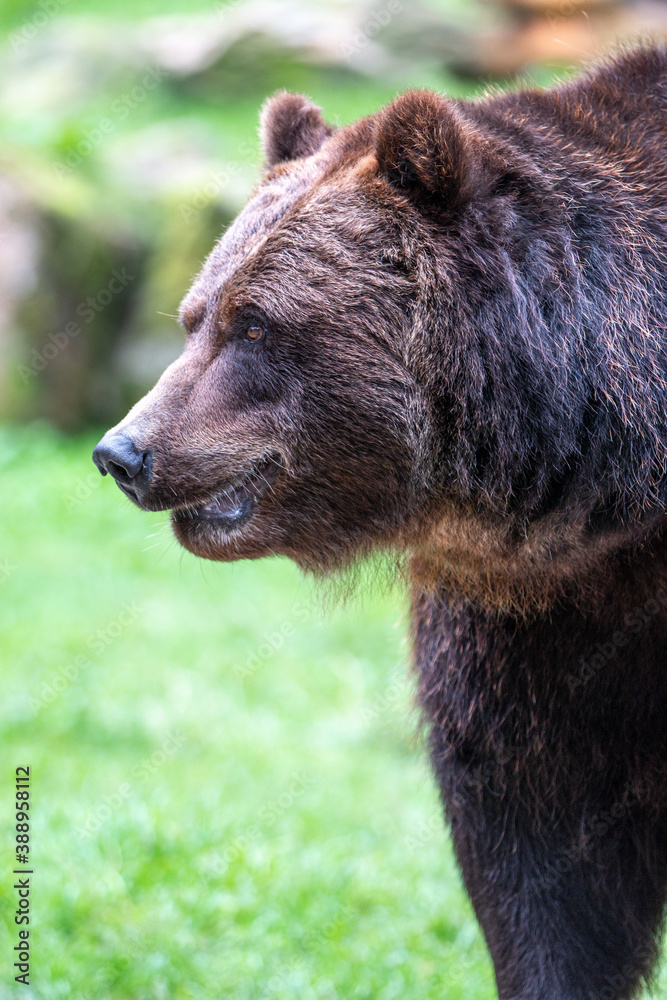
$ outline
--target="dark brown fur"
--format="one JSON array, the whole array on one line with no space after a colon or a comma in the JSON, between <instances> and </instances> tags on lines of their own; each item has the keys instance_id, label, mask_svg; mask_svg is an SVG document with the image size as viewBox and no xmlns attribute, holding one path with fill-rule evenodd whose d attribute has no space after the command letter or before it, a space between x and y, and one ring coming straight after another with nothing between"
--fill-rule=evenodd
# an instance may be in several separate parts
<instances>
[{"instance_id":1,"label":"dark brown fur","mask_svg":"<svg viewBox=\"0 0 667 1000\"><path fill-rule=\"evenodd\" d=\"M628 1000L655 962L667 892L667 545L664 534L667 481L667 54L649 47L621 55L591 74L547 91L527 89L471 102L411 91L374 116L334 132L303 97L279 94L262 113L267 170L248 206L217 245L182 305L187 341L183 355L114 431L143 457L141 488L126 484L145 509L171 508L176 536L194 553L220 561L283 552L311 571L330 571L379 547L411 553L415 655L434 761L464 878L492 952L501 1000Z\"/></svg>"}]
</instances>

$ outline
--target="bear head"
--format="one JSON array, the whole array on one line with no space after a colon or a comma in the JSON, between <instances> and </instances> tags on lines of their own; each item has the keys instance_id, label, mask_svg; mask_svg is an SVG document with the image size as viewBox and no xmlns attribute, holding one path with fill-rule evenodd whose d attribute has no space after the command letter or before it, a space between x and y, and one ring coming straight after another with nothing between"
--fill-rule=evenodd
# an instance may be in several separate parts
<instances>
[{"instance_id":1,"label":"bear head","mask_svg":"<svg viewBox=\"0 0 667 1000\"><path fill-rule=\"evenodd\" d=\"M372 117L336 129L325 123L319 109L299 95L280 93L266 103L260 123L266 169L249 202L218 242L183 301L180 318L186 334L184 350L155 386L99 444L94 457L102 473L111 472L125 493L146 510L171 509L175 535L193 553L218 561L285 553L307 569L328 570L379 547L410 549L468 576L488 579L495 572L524 579L529 568L577 563L601 487L581 465L594 419L591 388L581 363L583 327L575 315L577 277L564 219L565 199L543 169L483 114L484 104L453 101L428 91L410 91Z\"/></svg>"}]
</instances>

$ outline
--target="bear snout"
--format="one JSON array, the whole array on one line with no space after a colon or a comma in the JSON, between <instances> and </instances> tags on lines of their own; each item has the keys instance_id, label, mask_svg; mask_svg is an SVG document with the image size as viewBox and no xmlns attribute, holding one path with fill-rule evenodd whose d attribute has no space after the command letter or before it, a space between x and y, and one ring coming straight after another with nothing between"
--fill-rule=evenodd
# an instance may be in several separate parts
<instances>
[{"instance_id":1,"label":"bear snout","mask_svg":"<svg viewBox=\"0 0 667 1000\"><path fill-rule=\"evenodd\" d=\"M107 433L95 447L92 458L102 475L111 475L121 490L132 500L140 506L150 487L153 477L153 466L152 453L147 450L141 452L126 434L111 431Z\"/></svg>"}]
</instances>

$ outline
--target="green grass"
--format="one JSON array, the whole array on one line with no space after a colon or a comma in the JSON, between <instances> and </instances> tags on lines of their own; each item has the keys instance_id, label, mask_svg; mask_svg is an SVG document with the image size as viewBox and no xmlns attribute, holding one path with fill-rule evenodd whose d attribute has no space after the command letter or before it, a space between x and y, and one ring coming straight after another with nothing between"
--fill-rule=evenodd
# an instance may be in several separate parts
<instances>
[{"instance_id":1,"label":"green grass","mask_svg":"<svg viewBox=\"0 0 667 1000\"><path fill-rule=\"evenodd\" d=\"M0 474L4 499L0 538L0 646L3 656L1 829L5 873L13 866L13 769L30 764L33 817L32 986L10 986L16 898L8 873L2 880L1 998L233 998L237 1000L372 998L471 1000L494 997L492 974L481 937L456 872L423 749L418 744L407 669L403 598L376 594L324 614L316 589L289 563L279 560L219 566L198 562L171 543L164 515L141 515L89 463L94 438L67 440L39 427L0 435Z\"/></svg>"}]
</instances>

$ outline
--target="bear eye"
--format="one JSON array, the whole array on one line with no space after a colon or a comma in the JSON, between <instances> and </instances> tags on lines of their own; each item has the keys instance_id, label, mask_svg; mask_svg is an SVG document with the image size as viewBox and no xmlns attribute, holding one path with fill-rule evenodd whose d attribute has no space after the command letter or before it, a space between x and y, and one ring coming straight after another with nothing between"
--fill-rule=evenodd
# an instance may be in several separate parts
<instances>
[{"instance_id":1,"label":"bear eye","mask_svg":"<svg viewBox=\"0 0 667 1000\"><path fill-rule=\"evenodd\" d=\"M245 328L244 338L247 342L254 343L258 343L264 339L266 332L265 327L258 324L252 324Z\"/></svg>"}]
</instances>

